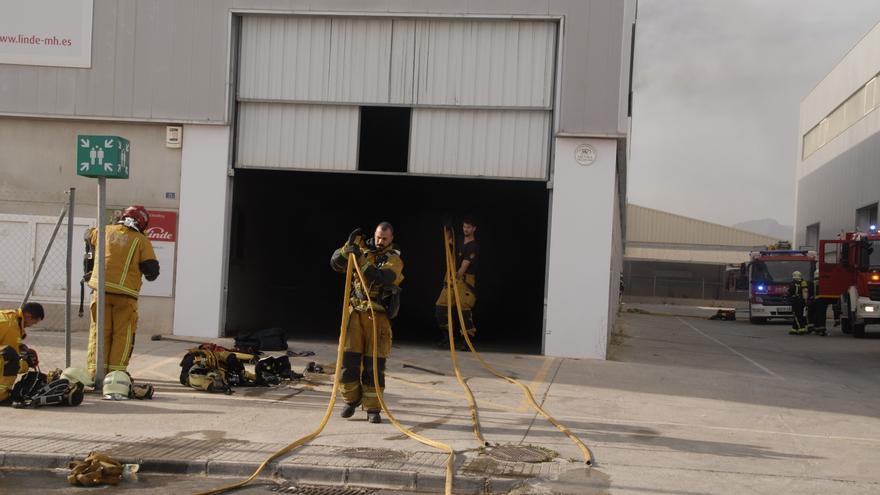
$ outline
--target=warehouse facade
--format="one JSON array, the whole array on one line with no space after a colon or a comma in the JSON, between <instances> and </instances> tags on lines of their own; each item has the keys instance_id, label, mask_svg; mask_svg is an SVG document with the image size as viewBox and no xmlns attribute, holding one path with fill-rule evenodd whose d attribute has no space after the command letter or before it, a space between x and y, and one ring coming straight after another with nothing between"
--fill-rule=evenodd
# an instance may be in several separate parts
<instances>
[{"instance_id":1,"label":"warehouse facade","mask_svg":"<svg viewBox=\"0 0 880 495\"><path fill-rule=\"evenodd\" d=\"M819 239L831 239L843 232L868 230L877 223L878 202L880 198L880 172L877 167L880 156L880 90L878 79L880 72L880 23L861 39L803 100L800 107L799 157L797 167L795 237L797 245L816 249Z\"/></svg>"},{"instance_id":2,"label":"warehouse facade","mask_svg":"<svg viewBox=\"0 0 880 495\"><path fill-rule=\"evenodd\" d=\"M393 223L405 263L404 305L394 331L401 338L421 339L433 332L433 302L443 276L440 218L476 215L484 255L479 282L478 326L486 343L507 343L550 355L603 358L616 311L622 257L631 44L635 18L635 2L488 2L464 8L457 2L361 2L352 11L350 2L243 1L80 1L93 12L88 66L0 64L0 143L5 151L2 214L34 217L54 214L66 186L76 186L81 202L96 196L93 182L75 176L72 157L76 134L115 134L131 140L131 179L109 183L108 203L117 207L136 202L174 218L174 244L163 268L168 290L142 298L141 327L191 336L214 337L277 325L290 332L331 337L337 332L341 284L326 265L330 254L354 227L369 228L384 219ZM77 217L95 209L85 203Z\"/></svg>"}]
</instances>

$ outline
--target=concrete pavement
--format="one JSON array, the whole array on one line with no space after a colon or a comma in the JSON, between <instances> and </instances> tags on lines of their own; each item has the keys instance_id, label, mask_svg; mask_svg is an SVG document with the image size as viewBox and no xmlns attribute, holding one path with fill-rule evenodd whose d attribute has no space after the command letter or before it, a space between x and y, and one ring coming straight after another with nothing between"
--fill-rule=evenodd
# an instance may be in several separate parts
<instances>
[{"instance_id":1,"label":"concrete pavement","mask_svg":"<svg viewBox=\"0 0 880 495\"><path fill-rule=\"evenodd\" d=\"M578 360L495 353L485 355L496 367L525 381L550 413L580 436L592 448L598 463L591 471L581 467L578 450L566 437L530 410L518 389L485 373L471 356L461 356L462 367L477 398L485 437L492 443L544 446L561 454L552 462L534 464L501 462L483 455L472 433L467 403L451 372L447 353L419 346L396 346L390 360L386 400L397 417L417 432L452 445L457 452L456 489L459 493L835 493L878 493L880 484L873 457L880 447L880 359L880 339L857 340L835 332L831 337L788 336L785 325L756 325L681 317L623 314L609 361ZM331 384L327 375L311 376L312 380L273 388L240 389L232 396L202 393L178 385L178 361L189 344L178 342L151 342L140 335L131 369L135 379L158 385L154 401L109 402L92 395L79 408L3 409L4 466L54 467L94 449L107 450L124 459L142 461L142 473L175 472L245 475L275 449L315 429L325 409ZM339 405L324 434L271 469L283 479L434 492L441 489L445 455L403 436L389 424L369 425L360 411L352 421L338 418ZM28 343L39 350L44 367L63 364L63 336L59 333L32 331ZM317 356L292 360L300 372L309 359L329 365L336 356L332 342L290 342L292 350L313 350ZM74 364L83 362L85 334L75 334ZM404 362L439 371L443 376L403 366Z\"/></svg>"}]
</instances>

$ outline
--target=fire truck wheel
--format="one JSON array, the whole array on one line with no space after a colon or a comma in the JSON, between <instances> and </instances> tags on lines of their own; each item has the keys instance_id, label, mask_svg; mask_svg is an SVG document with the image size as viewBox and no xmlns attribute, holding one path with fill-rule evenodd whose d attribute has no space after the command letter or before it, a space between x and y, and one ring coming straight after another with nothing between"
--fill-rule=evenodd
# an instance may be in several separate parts
<instances>
[{"instance_id":1,"label":"fire truck wheel","mask_svg":"<svg viewBox=\"0 0 880 495\"><path fill-rule=\"evenodd\" d=\"M853 337L858 338L864 338L865 336L865 324L863 323L861 324L852 324L852 333Z\"/></svg>"}]
</instances>

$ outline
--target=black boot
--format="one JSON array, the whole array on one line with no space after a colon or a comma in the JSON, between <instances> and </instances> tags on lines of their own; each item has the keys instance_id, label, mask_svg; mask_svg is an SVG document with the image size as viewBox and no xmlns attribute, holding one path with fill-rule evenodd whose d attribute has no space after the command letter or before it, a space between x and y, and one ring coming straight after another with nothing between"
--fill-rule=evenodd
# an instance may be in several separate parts
<instances>
[{"instance_id":1,"label":"black boot","mask_svg":"<svg viewBox=\"0 0 880 495\"><path fill-rule=\"evenodd\" d=\"M347 403L341 412L340 416L343 418L349 418L353 416L356 410L360 405L362 401L359 401L355 403Z\"/></svg>"},{"instance_id":2,"label":"black boot","mask_svg":"<svg viewBox=\"0 0 880 495\"><path fill-rule=\"evenodd\" d=\"M382 419L380 413L380 411L376 410L374 411L368 411L367 414L368 422L376 424L382 423Z\"/></svg>"}]
</instances>

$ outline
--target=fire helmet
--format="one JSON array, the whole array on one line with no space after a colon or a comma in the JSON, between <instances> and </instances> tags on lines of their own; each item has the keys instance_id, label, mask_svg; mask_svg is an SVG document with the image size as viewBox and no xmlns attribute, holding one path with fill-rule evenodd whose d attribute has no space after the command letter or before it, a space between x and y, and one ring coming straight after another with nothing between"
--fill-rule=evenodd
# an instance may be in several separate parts
<instances>
[{"instance_id":1,"label":"fire helmet","mask_svg":"<svg viewBox=\"0 0 880 495\"><path fill-rule=\"evenodd\" d=\"M85 386L92 386L94 382L94 378L85 369L76 367L70 367L61 372L61 378L65 378L71 383L81 383Z\"/></svg>"},{"instance_id":2,"label":"fire helmet","mask_svg":"<svg viewBox=\"0 0 880 495\"><path fill-rule=\"evenodd\" d=\"M146 209L140 205L132 205L125 209L122 215L123 223L128 226L137 228L142 234L147 229L149 222L149 215ZM127 219L132 219L129 221L125 220Z\"/></svg>"},{"instance_id":3,"label":"fire helmet","mask_svg":"<svg viewBox=\"0 0 880 495\"><path fill-rule=\"evenodd\" d=\"M105 399L118 400L125 400L131 398L131 378L125 371L117 370L107 374L104 379L102 393Z\"/></svg>"},{"instance_id":4,"label":"fire helmet","mask_svg":"<svg viewBox=\"0 0 880 495\"><path fill-rule=\"evenodd\" d=\"M799 271L794 271L792 274L792 279L795 280L802 280L802 273Z\"/></svg>"}]
</instances>

